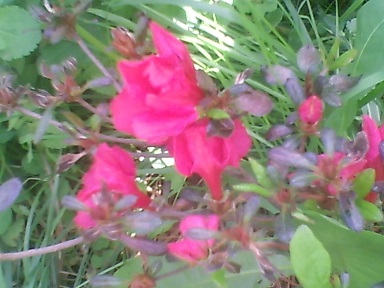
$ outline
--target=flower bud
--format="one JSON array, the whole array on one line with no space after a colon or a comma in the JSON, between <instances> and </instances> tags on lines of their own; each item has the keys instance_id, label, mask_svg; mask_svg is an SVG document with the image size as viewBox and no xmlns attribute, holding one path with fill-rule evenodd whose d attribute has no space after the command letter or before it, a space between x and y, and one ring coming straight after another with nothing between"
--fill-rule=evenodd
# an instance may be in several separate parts
<instances>
[{"instance_id":1,"label":"flower bud","mask_svg":"<svg viewBox=\"0 0 384 288\"><path fill-rule=\"evenodd\" d=\"M322 100L318 97L314 95L308 98L299 106L298 113L300 121L306 124L313 125L314 125L319 122L322 118L323 114L323 104Z\"/></svg>"}]
</instances>

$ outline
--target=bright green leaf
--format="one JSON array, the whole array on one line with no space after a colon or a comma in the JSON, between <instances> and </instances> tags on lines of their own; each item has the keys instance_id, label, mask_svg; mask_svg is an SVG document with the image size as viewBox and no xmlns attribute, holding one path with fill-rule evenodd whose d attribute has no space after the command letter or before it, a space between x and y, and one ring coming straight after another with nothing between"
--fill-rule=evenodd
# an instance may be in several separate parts
<instances>
[{"instance_id":1,"label":"bright green leaf","mask_svg":"<svg viewBox=\"0 0 384 288\"><path fill-rule=\"evenodd\" d=\"M384 236L370 231L364 231L357 233L348 229L334 220L320 214L313 212L306 213L316 224L308 224L312 231L322 244L327 250L332 259L332 264L335 273L339 273L347 272L350 277L350 282L348 288L355 288L370 287L374 284L384 280Z\"/></svg>"},{"instance_id":2,"label":"bright green leaf","mask_svg":"<svg viewBox=\"0 0 384 288\"><path fill-rule=\"evenodd\" d=\"M208 111L207 116L210 118L215 119L217 120L230 118L229 114L223 110L221 109L212 109Z\"/></svg>"},{"instance_id":3,"label":"bright green leaf","mask_svg":"<svg viewBox=\"0 0 384 288\"><path fill-rule=\"evenodd\" d=\"M293 269L297 278L304 288L326 288L331 287L329 280L330 280L331 270L331 259L327 251L323 246L321 242L317 239L308 226L302 224L296 231L290 243L291 261Z\"/></svg>"},{"instance_id":4,"label":"bright green leaf","mask_svg":"<svg viewBox=\"0 0 384 288\"><path fill-rule=\"evenodd\" d=\"M233 186L234 189L238 191L245 192L253 192L265 197L269 197L273 195L273 192L262 187L262 186L252 183L241 183L243 184L238 184Z\"/></svg>"},{"instance_id":5,"label":"bright green leaf","mask_svg":"<svg viewBox=\"0 0 384 288\"><path fill-rule=\"evenodd\" d=\"M15 6L6 6L0 8L0 47L3 47L0 51L0 58L6 60L10 60L22 57L30 54L37 46L41 39L41 32L39 23L25 10Z\"/></svg>"},{"instance_id":6,"label":"bright green leaf","mask_svg":"<svg viewBox=\"0 0 384 288\"><path fill-rule=\"evenodd\" d=\"M228 287L227 282L225 276L225 271L224 269L220 269L216 271L211 274L213 280L216 284L218 288L226 288Z\"/></svg>"},{"instance_id":7,"label":"bright green leaf","mask_svg":"<svg viewBox=\"0 0 384 288\"><path fill-rule=\"evenodd\" d=\"M375 180L375 170L371 168L369 168L362 171L362 172L357 175L353 182L353 191L357 194L358 198L364 198L371 190Z\"/></svg>"},{"instance_id":8,"label":"bright green leaf","mask_svg":"<svg viewBox=\"0 0 384 288\"><path fill-rule=\"evenodd\" d=\"M255 177L260 185L267 188L272 186L272 183L270 179L264 166L262 165L256 160L252 158L250 158L249 161L251 168Z\"/></svg>"},{"instance_id":9,"label":"bright green leaf","mask_svg":"<svg viewBox=\"0 0 384 288\"><path fill-rule=\"evenodd\" d=\"M369 221L375 222L379 222L383 221L384 217L383 216L383 212L374 204L370 202L362 200L358 200L357 199L356 204L359 209L361 214L362 214L363 218Z\"/></svg>"}]
</instances>

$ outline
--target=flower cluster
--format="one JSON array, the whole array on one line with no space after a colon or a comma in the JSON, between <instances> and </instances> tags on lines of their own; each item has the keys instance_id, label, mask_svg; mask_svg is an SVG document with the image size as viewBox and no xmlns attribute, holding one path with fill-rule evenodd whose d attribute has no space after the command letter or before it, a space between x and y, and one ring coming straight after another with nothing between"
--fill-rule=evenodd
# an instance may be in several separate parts
<instances>
[{"instance_id":1,"label":"flower cluster","mask_svg":"<svg viewBox=\"0 0 384 288\"><path fill-rule=\"evenodd\" d=\"M135 182L136 173L134 161L128 153L120 147L116 146L111 147L106 144L100 144L97 148L93 156L93 162L90 168L84 175L82 180L83 186L77 195L77 199L87 206L85 211L79 211L74 220L76 225L83 229L88 229L94 227L103 223L107 223L119 219L121 211L116 211L114 207L123 197L131 195L135 197L132 208L147 208L150 202L150 198L139 190Z\"/></svg>"},{"instance_id":2,"label":"flower cluster","mask_svg":"<svg viewBox=\"0 0 384 288\"><path fill-rule=\"evenodd\" d=\"M238 76L233 86L220 92L206 74L196 70L188 50L184 44L156 23L150 21L148 26L151 33L155 54L139 50L131 52L136 46L134 39L129 39L130 46L124 49L120 31L114 30L116 46L132 59L121 60L117 65L124 84L122 89L111 101L110 110L114 127L119 131L131 135L151 146L163 146L174 159L177 171L186 177L197 173L205 182L211 197L203 197L196 191L183 192L173 206L163 196L146 194L138 188L134 159L121 147L99 144L93 151L93 162L81 181L83 185L73 202L78 211L73 222L82 230L97 229L111 239L120 241L130 248L148 255L162 255L168 253L192 265L200 265L208 270L224 268L232 272L239 272L239 265L229 260L234 251L247 248L254 255L264 276L273 282L279 272L261 249L289 244L296 228L292 216L299 204L316 205L316 209L337 211L349 228L356 231L363 231L365 223L358 205L372 205L376 200L379 188L384 188L384 127L379 128L371 118L364 116L362 131L352 140L337 136L333 130L322 127L325 104L340 106L338 94L358 83L353 79L337 75L329 77L318 72L315 47L303 47L298 54L298 66L306 76L307 85L303 88L298 77L288 68L282 66L262 67L266 83L284 86L295 107L284 123L272 126L267 135L268 140L273 141L282 138L282 145L268 150L269 163L266 168L250 158L250 169L238 169L236 175L247 183L236 185L243 194L224 196L222 176L226 168L239 166L241 159L247 155L251 147L251 139L241 120L246 113L256 116L263 116L272 110L272 101L262 92L253 90L245 81L250 73L249 68ZM263 215L275 222L275 227L266 226L259 231L255 220L260 207L260 196L265 196L275 207L283 207L279 215ZM149 236L165 219L180 222L167 231L166 240L162 242L162 235ZM271 242L259 243L257 233L264 230L276 238ZM320 153L312 153L308 147L313 139L320 143ZM367 172L373 180L360 180ZM253 170L254 176L247 171Z\"/></svg>"},{"instance_id":3,"label":"flower cluster","mask_svg":"<svg viewBox=\"0 0 384 288\"><path fill-rule=\"evenodd\" d=\"M240 159L246 155L251 145L251 140L240 120L235 120L233 130L228 137L208 136L207 132L209 121L203 117L204 113L199 105L205 98L204 90L200 88L193 63L186 46L180 41L156 23L152 22L149 24L152 34L153 43L157 54L144 57L140 60L124 60L119 62L118 67L124 81L124 89L111 101L111 111L114 124L117 130L130 134L153 145L165 145L175 160L177 170L182 174L188 176L194 173L201 175L208 185L213 199L220 201L223 195L221 184L221 175L227 166L238 166Z\"/></svg>"}]
</instances>

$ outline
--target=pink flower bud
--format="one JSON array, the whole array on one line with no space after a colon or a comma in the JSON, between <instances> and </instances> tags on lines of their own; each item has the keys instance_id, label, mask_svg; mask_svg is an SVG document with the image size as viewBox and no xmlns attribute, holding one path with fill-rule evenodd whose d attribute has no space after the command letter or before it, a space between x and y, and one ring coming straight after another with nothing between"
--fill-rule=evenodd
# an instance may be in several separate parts
<instances>
[{"instance_id":1,"label":"pink flower bud","mask_svg":"<svg viewBox=\"0 0 384 288\"><path fill-rule=\"evenodd\" d=\"M303 102L300 105L298 111L299 118L301 122L310 125L314 125L318 123L322 118L323 112L323 104L322 100L318 97L314 95L308 98Z\"/></svg>"}]
</instances>

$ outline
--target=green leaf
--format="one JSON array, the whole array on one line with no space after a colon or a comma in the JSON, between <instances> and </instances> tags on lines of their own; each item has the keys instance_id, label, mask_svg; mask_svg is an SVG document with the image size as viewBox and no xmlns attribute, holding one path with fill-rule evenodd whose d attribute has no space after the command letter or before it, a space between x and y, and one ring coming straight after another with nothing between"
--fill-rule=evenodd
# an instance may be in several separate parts
<instances>
[{"instance_id":1,"label":"green leaf","mask_svg":"<svg viewBox=\"0 0 384 288\"><path fill-rule=\"evenodd\" d=\"M140 257L135 257L127 260L123 266L118 269L114 275L115 276L123 280L132 281L135 276L135 275L142 274L143 272L142 266L142 262ZM118 286L116 287L118 288L124 288L128 287L126 283L123 284Z\"/></svg>"},{"instance_id":2,"label":"green leaf","mask_svg":"<svg viewBox=\"0 0 384 288\"><path fill-rule=\"evenodd\" d=\"M244 251L238 253L231 259L237 263L241 264L241 271L238 273L230 273L225 270L225 280L228 287L255 288L271 288L271 282L266 279L261 272L255 258L252 253ZM176 274L169 277L163 278L156 282L158 288L168 288L172 287L185 288L209 288L218 287L218 282L214 280L215 275L212 278L212 273L205 272L201 267L197 266ZM292 274L291 267L287 256L276 254L269 257L268 258L275 267L281 271L283 275L287 276ZM169 262L163 261L162 269L158 276L179 268L186 264L179 262Z\"/></svg>"},{"instance_id":3,"label":"green leaf","mask_svg":"<svg viewBox=\"0 0 384 288\"><path fill-rule=\"evenodd\" d=\"M216 271L211 274L213 280L216 284L218 288L226 288L228 287L226 278L225 277L225 271L224 269L220 269Z\"/></svg>"},{"instance_id":4,"label":"green leaf","mask_svg":"<svg viewBox=\"0 0 384 288\"><path fill-rule=\"evenodd\" d=\"M272 183L270 179L264 166L262 165L256 160L252 158L250 158L249 161L251 168L256 179L261 186L268 188L268 187L272 187Z\"/></svg>"},{"instance_id":5,"label":"green leaf","mask_svg":"<svg viewBox=\"0 0 384 288\"><path fill-rule=\"evenodd\" d=\"M384 280L384 236L370 231L363 231L358 233L348 229L332 219L314 212L306 212L307 216L313 220L316 224L307 224L318 239L326 249L331 257L334 272L339 274L347 271L350 277L350 282L348 288L355 288L370 287L374 284Z\"/></svg>"},{"instance_id":6,"label":"green leaf","mask_svg":"<svg viewBox=\"0 0 384 288\"><path fill-rule=\"evenodd\" d=\"M363 218L369 221L376 222L380 222L384 220L383 214L381 210L374 204L370 202L363 200L357 200L356 203L357 207L358 207Z\"/></svg>"},{"instance_id":7,"label":"green leaf","mask_svg":"<svg viewBox=\"0 0 384 288\"><path fill-rule=\"evenodd\" d=\"M12 247L16 247L18 243L18 242L21 238L21 235L25 230L24 218L20 218L18 219L17 219L13 222L12 223L2 237L3 242L7 245Z\"/></svg>"},{"instance_id":8,"label":"green leaf","mask_svg":"<svg viewBox=\"0 0 384 288\"><path fill-rule=\"evenodd\" d=\"M39 23L25 10L15 6L6 6L0 8L0 58L6 60L10 60L22 57L28 55L36 48L42 37Z\"/></svg>"},{"instance_id":9,"label":"green leaf","mask_svg":"<svg viewBox=\"0 0 384 288\"><path fill-rule=\"evenodd\" d=\"M262 187L262 186L252 183L241 183L243 184L238 184L233 186L234 189L238 191L245 192L253 192L265 197L269 197L273 195L273 192Z\"/></svg>"},{"instance_id":10,"label":"green leaf","mask_svg":"<svg viewBox=\"0 0 384 288\"><path fill-rule=\"evenodd\" d=\"M362 172L357 175L353 182L353 191L356 193L358 198L364 198L371 190L373 186L375 179L375 170L371 168L369 168L362 171Z\"/></svg>"},{"instance_id":11,"label":"green leaf","mask_svg":"<svg viewBox=\"0 0 384 288\"><path fill-rule=\"evenodd\" d=\"M329 70L334 70L342 68L352 62L356 57L358 53L359 52L355 49L353 49L346 52L340 56L336 58L336 60L330 65Z\"/></svg>"},{"instance_id":12,"label":"green leaf","mask_svg":"<svg viewBox=\"0 0 384 288\"><path fill-rule=\"evenodd\" d=\"M317 239L308 226L302 224L296 231L290 243L291 263L296 276L304 288L322 288L331 287L330 283L331 267L331 259L327 251L323 246L321 242Z\"/></svg>"},{"instance_id":13,"label":"green leaf","mask_svg":"<svg viewBox=\"0 0 384 288\"><path fill-rule=\"evenodd\" d=\"M336 134L340 136L344 135L356 116L357 112L357 101L355 100L348 100L350 101L344 103L342 107L335 109L332 112L329 116L325 118L326 127L330 127L335 130Z\"/></svg>"},{"instance_id":14,"label":"green leaf","mask_svg":"<svg viewBox=\"0 0 384 288\"><path fill-rule=\"evenodd\" d=\"M353 75L369 74L381 70L384 64L384 59L382 56L382 51L378 48L384 46L384 15L382 12L384 9L384 1L380 0L370 0L360 9L357 15L357 26L355 43L355 47L360 53L356 59Z\"/></svg>"},{"instance_id":15,"label":"green leaf","mask_svg":"<svg viewBox=\"0 0 384 288\"><path fill-rule=\"evenodd\" d=\"M216 108L208 111L207 116L210 118L215 119L217 120L230 118L229 114L223 110L221 109L216 109Z\"/></svg>"},{"instance_id":16,"label":"green leaf","mask_svg":"<svg viewBox=\"0 0 384 288\"><path fill-rule=\"evenodd\" d=\"M8 228L10 225L12 221L12 210L10 209L8 209L0 213L0 220L1 218L0 225L0 235L4 234L4 233Z\"/></svg>"}]
</instances>

